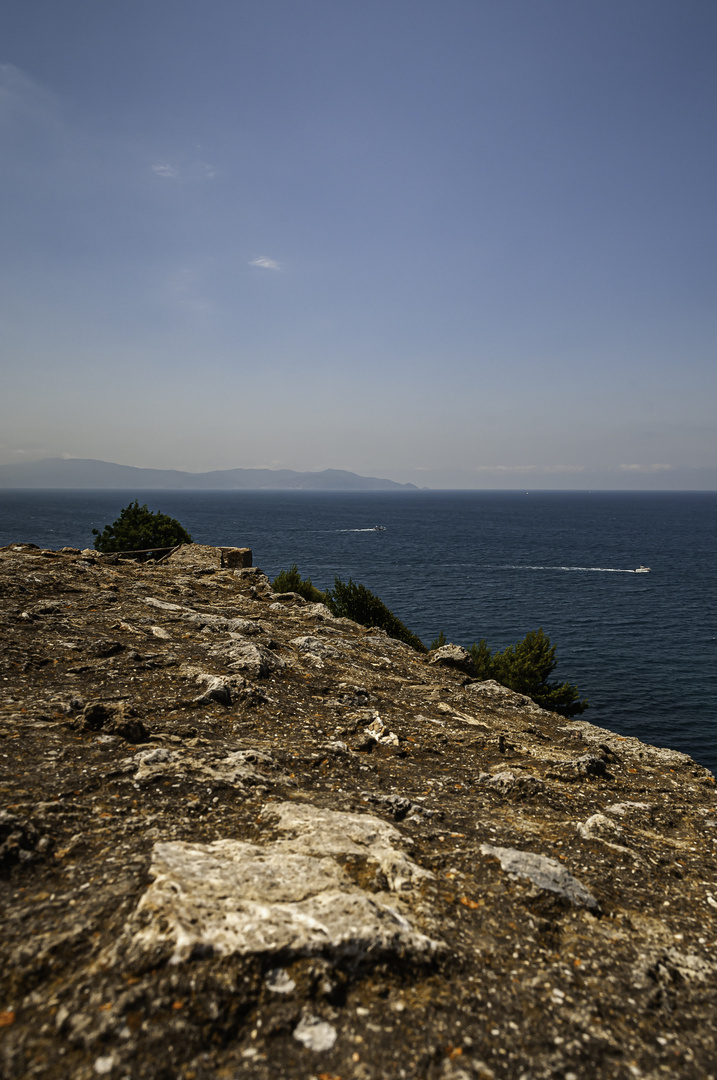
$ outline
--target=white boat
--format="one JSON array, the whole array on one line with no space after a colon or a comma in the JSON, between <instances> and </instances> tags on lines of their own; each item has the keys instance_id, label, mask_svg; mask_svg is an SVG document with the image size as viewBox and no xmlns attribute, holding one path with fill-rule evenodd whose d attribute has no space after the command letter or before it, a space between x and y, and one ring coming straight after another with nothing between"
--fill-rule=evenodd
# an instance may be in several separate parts
<instances>
[{"instance_id":1,"label":"white boat","mask_svg":"<svg viewBox=\"0 0 717 1080\"><path fill-rule=\"evenodd\" d=\"M386 531L386 527L382 525L375 525L372 529L371 531L378 531L376 532Z\"/></svg>"},{"instance_id":2,"label":"white boat","mask_svg":"<svg viewBox=\"0 0 717 1080\"><path fill-rule=\"evenodd\" d=\"M650 568L645 566L641 564L634 572L637 573L646 573L650 572Z\"/></svg>"}]
</instances>

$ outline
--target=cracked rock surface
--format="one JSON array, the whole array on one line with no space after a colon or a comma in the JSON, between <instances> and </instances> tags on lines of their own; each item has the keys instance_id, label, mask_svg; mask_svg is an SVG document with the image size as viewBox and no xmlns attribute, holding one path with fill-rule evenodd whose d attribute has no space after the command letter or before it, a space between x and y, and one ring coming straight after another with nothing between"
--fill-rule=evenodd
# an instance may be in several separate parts
<instances>
[{"instance_id":1,"label":"cracked rock surface","mask_svg":"<svg viewBox=\"0 0 717 1080\"><path fill-rule=\"evenodd\" d=\"M3 1078L183 1080L247 1077L305 1080L616 1078L717 1078L717 812L714 777L685 755L550 713L495 683L476 681L462 651L450 646L429 657L288 592L277 596L247 553L192 544L157 565L70 549L54 552L19 543L0 550L1 685L0 716L0 1074Z\"/></svg>"}]
</instances>

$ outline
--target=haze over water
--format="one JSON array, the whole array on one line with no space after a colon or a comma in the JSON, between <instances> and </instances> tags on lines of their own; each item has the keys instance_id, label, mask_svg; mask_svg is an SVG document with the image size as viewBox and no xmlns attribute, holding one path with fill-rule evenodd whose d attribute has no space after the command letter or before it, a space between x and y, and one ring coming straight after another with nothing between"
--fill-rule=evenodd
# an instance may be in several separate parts
<instances>
[{"instance_id":1,"label":"haze over water","mask_svg":"<svg viewBox=\"0 0 717 1080\"><path fill-rule=\"evenodd\" d=\"M172 492L141 493L140 501L181 520L196 542L252 547L255 562L271 577L293 562L322 589L332 584L335 575L360 581L376 593L428 645L442 629L449 640L466 646L484 637L492 648L504 648L541 625L558 649L557 678L575 683L591 705L583 719L647 741L683 750L714 771L717 767L717 593L714 570L714 535L717 522L717 493L418 492L414 493ZM6 492L0 493L0 544L24 539L47 547L92 546L91 528L104 528L135 495L129 492ZM642 562L652 568L649 574L633 573Z\"/></svg>"}]
</instances>

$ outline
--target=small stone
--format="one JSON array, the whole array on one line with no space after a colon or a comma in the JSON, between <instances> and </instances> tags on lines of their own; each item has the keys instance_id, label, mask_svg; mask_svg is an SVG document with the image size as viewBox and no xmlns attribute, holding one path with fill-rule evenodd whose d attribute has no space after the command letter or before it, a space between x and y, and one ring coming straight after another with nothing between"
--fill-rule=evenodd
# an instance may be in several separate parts
<instances>
[{"instance_id":1,"label":"small stone","mask_svg":"<svg viewBox=\"0 0 717 1080\"><path fill-rule=\"evenodd\" d=\"M215 657L226 663L230 670L245 673L254 678L265 678L285 668L285 661L263 645L229 640L227 643L210 650L210 656Z\"/></svg>"},{"instance_id":2,"label":"small stone","mask_svg":"<svg viewBox=\"0 0 717 1080\"><path fill-rule=\"evenodd\" d=\"M337 1037L337 1031L332 1025L310 1014L305 1014L293 1032L293 1037L307 1048L316 1052L330 1050L333 1046Z\"/></svg>"},{"instance_id":3,"label":"small stone","mask_svg":"<svg viewBox=\"0 0 717 1080\"><path fill-rule=\"evenodd\" d=\"M300 652L309 653L320 658L335 658L339 656L339 652L335 648L324 641L314 636L306 635L293 639L290 643L298 648Z\"/></svg>"},{"instance_id":4,"label":"small stone","mask_svg":"<svg viewBox=\"0 0 717 1080\"><path fill-rule=\"evenodd\" d=\"M429 664L450 667L462 671L467 674L475 676L477 672L470 653L462 647L451 644L447 644L431 653L429 657Z\"/></svg>"},{"instance_id":5,"label":"small stone","mask_svg":"<svg viewBox=\"0 0 717 1080\"><path fill-rule=\"evenodd\" d=\"M106 1075L112 1072L116 1062L113 1055L107 1055L96 1058L94 1064L94 1071L99 1075Z\"/></svg>"},{"instance_id":6,"label":"small stone","mask_svg":"<svg viewBox=\"0 0 717 1080\"><path fill-rule=\"evenodd\" d=\"M389 811L394 820L401 821L411 812L423 812L423 807L419 804L414 803L407 798L399 795L383 795L366 792L365 797L371 802L382 805Z\"/></svg>"},{"instance_id":7,"label":"small stone","mask_svg":"<svg viewBox=\"0 0 717 1080\"><path fill-rule=\"evenodd\" d=\"M503 770L494 774L486 773L481 773L478 778L479 783L483 784L497 791L502 795L520 799L532 796L540 792L543 787L542 781L530 774L517 774L508 770Z\"/></svg>"},{"instance_id":8,"label":"small stone","mask_svg":"<svg viewBox=\"0 0 717 1080\"><path fill-rule=\"evenodd\" d=\"M291 994L296 987L296 983L288 974L284 968L277 968L269 971L266 976L265 981L267 989L274 993L283 994Z\"/></svg>"},{"instance_id":9,"label":"small stone","mask_svg":"<svg viewBox=\"0 0 717 1080\"><path fill-rule=\"evenodd\" d=\"M175 756L172 751L161 747L156 749L143 752L137 755L136 760L141 764L148 765L168 762L173 760Z\"/></svg>"},{"instance_id":10,"label":"small stone","mask_svg":"<svg viewBox=\"0 0 717 1080\"><path fill-rule=\"evenodd\" d=\"M214 702L227 706L231 705L238 688L244 682L241 678L230 680L225 677L217 676L206 673L202 673L196 678L196 682L206 687L205 692L194 700L194 705L202 705Z\"/></svg>"},{"instance_id":11,"label":"small stone","mask_svg":"<svg viewBox=\"0 0 717 1080\"><path fill-rule=\"evenodd\" d=\"M585 776L606 777L607 773L606 764L603 758L597 757L593 755L586 754L576 760L574 764L580 776Z\"/></svg>"},{"instance_id":12,"label":"small stone","mask_svg":"<svg viewBox=\"0 0 717 1080\"><path fill-rule=\"evenodd\" d=\"M589 818L583 823L577 823L577 831L583 839L601 839L614 840L621 835L621 828L611 819L600 813L596 813Z\"/></svg>"}]
</instances>

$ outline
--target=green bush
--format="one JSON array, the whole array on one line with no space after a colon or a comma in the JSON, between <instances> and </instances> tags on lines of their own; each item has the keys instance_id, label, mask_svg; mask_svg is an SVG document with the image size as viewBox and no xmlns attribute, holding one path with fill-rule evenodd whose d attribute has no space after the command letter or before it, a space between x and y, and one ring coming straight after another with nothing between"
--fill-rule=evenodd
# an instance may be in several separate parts
<instances>
[{"instance_id":1,"label":"green bush","mask_svg":"<svg viewBox=\"0 0 717 1080\"><path fill-rule=\"evenodd\" d=\"M302 596L309 601L317 603L326 603L326 594L317 589L312 583L310 578L302 579L296 563L293 563L288 570L282 570L274 579L272 583L273 590L278 593L295 592Z\"/></svg>"},{"instance_id":2,"label":"green bush","mask_svg":"<svg viewBox=\"0 0 717 1080\"><path fill-rule=\"evenodd\" d=\"M542 707L568 717L583 713L589 706L587 700L579 700L579 690L567 682L548 681L557 665L556 646L551 644L541 627L537 631L530 631L520 642L492 655L484 639L472 646L470 652L480 679L493 679L510 689L529 697Z\"/></svg>"},{"instance_id":3,"label":"green bush","mask_svg":"<svg viewBox=\"0 0 717 1080\"><path fill-rule=\"evenodd\" d=\"M482 680L496 678L493 672L491 652L484 638L478 644L473 644L469 650L477 673L477 679Z\"/></svg>"},{"instance_id":4,"label":"green bush","mask_svg":"<svg viewBox=\"0 0 717 1080\"><path fill-rule=\"evenodd\" d=\"M365 626L381 628L392 638L402 641L418 651L427 652L426 647L383 603L378 597L361 584L354 583L351 578L347 583L336 577L334 589L326 592L326 604L335 616L348 618Z\"/></svg>"},{"instance_id":5,"label":"green bush","mask_svg":"<svg viewBox=\"0 0 717 1080\"><path fill-rule=\"evenodd\" d=\"M110 552L137 551L158 548L172 547L184 543L193 543L192 538L179 522L160 512L151 512L146 505L140 506L137 500L123 509L114 523L105 527L101 534L97 529L91 530L96 538L94 542L95 549L101 552Z\"/></svg>"}]
</instances>

